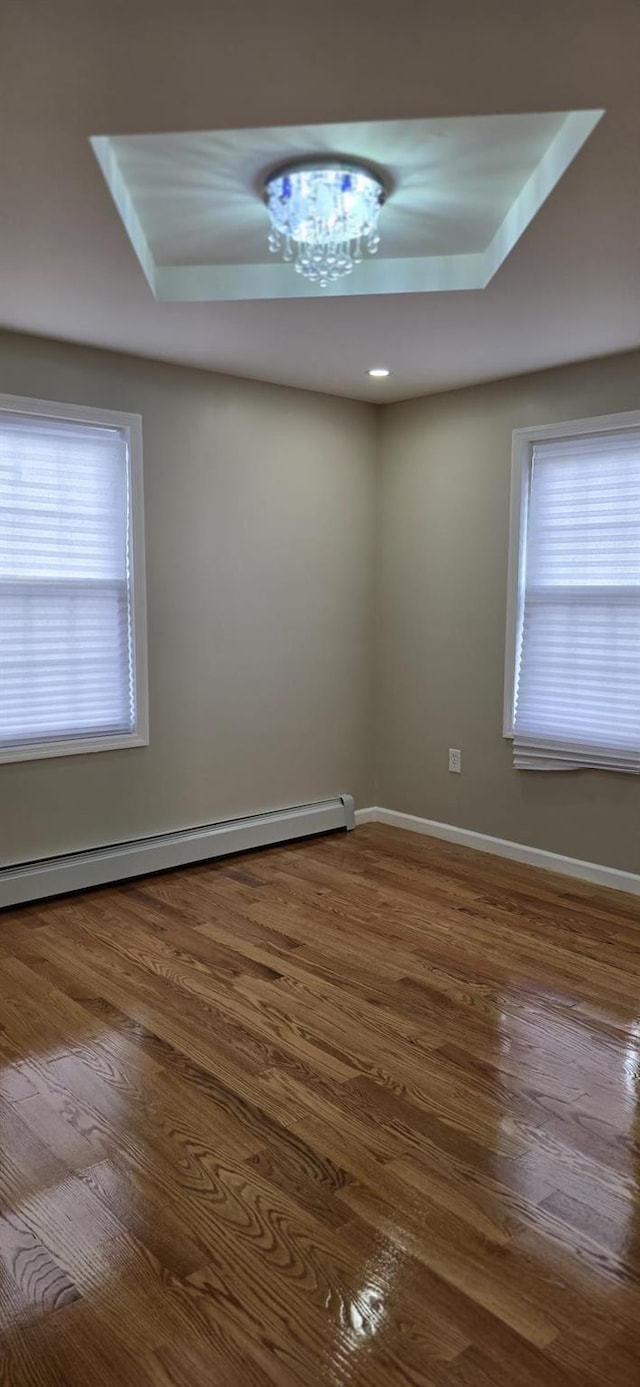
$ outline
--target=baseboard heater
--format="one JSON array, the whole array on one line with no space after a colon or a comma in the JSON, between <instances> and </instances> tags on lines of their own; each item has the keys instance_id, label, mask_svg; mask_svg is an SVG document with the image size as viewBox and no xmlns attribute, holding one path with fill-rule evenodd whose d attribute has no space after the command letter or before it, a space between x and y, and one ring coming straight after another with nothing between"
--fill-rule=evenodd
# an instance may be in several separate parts
<instances>
[{"instance_id":1,"label":"baseboard heater","mask_svg":"<svg viewBox=\"0 0 640 1387\"><path fill-rule=\"evenodd\" d=\"M339 829L351 829L355 826L354 801L350 795L342 794L335 798L144 838L0 868L0 909L50 897L285 841Z\"/></svg>"}]
</instances>

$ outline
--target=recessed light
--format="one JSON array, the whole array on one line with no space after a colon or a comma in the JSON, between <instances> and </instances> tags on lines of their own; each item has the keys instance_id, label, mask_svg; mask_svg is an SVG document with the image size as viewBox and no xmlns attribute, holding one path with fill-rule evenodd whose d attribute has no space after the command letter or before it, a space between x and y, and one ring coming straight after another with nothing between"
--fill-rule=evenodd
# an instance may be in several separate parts
<instances>
[{"instance_id":1,"label":"recessed light","mask_svg":"<svg viewBox=\"0 0 640 1387\"><path fill-rule=\"evenodd\" d=\"M384 378L390 376L390 369L383 367L376 367L368 369L367 373L370 377L377 378Z\"/></svg>"}]
</instances>

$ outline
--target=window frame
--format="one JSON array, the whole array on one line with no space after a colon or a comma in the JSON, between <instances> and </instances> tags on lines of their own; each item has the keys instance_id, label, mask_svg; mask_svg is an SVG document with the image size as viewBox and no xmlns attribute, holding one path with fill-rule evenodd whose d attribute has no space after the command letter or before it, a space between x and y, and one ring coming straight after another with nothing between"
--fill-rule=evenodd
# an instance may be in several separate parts
<instances>
[{"instance_id":1,"label":"window frame","mask_svg":"<svg viewBox=\"0 0 640 1387\"><path fill-rule=\"evenodd\" d=\"M104 734L46 741L17 743L9 747L0 745L0 764L146 746L149 742L145 543L143 485L142 422L141 415L91 406L70 404L0 393L0 411L73 423L100 425L120 430L125 436L126 444L130 505L130 543L132 646L134 671L136 720L134 730L128 733Z\"/></svg>"},{"instance_id":2,"label":"window frame","mask_svg":"<svg viewBox=\"0 0 640 1387\"><path fill-rule=\"evenodd\" d=\"M529 489L533 447L538 442L569 437L594 436L601 433L640 429L640 409L544 425L519 428L512 431L511 476L504 684L503 737L514 740L515 731L514 727L516 674L521 643L526 573L526 549Z\"/></svg>"}]
</instances>

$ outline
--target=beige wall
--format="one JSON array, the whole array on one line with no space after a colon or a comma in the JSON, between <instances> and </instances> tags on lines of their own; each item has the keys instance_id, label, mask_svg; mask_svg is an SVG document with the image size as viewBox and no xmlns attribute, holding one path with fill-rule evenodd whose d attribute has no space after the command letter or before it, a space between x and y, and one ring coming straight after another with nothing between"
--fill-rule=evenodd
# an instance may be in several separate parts
<instances>
[{"instance_id":1,"label":"beige wall","mask_svg":"<svg viewBox=\"0 0 640 1387\"><path fill-rule=\"evenodd\" d=\"M6 863L347 792L361 804L372 803L373 576L375 411L368 406L14 334L0 334L0 392L134 411L143 416L147 560L151 740L150 747L0 766L0 861Z\"/></svg>"},{"instance_id":2,"label":"beige wall","mask_svg":"<svg viewBox=\"0 0 640 1387\"><path fill-rule=\"evenodd\" d=\"M638 407L640 354L632 354L388 407L378 413L368 406L19 335L0 333L0 391L139 412L143 415L147 549L151 737L149 748L0 766L0 862L12 862L350 791L361 805L372 803L633 871L640 871L640 780L592 772L558 775L514 773L510 745L501 735L511 431L514 427ZM462 747L463 775L448 774L448 746ZM374 785L374 692L377 709L377 781Z\"/></svg>"},{"instance_id":3,"label":"beige wall","mask_svg":"<svg viewBox=\"0 0 640 1387\"><path fill-rule=\"evenodd\" d=\"M384 411L379 482L380 536L378 579L378 715L376 804L634 872L640 871L640 781L637 777L594 772L556 774L516 773L512 768L511 743L502 738L503 686L511 431L518 427L635 408L640 404L640 354L635 353L389 407ZM448 747L462 748L462 775L448 774Z\"/></svg>"}]
</instances>

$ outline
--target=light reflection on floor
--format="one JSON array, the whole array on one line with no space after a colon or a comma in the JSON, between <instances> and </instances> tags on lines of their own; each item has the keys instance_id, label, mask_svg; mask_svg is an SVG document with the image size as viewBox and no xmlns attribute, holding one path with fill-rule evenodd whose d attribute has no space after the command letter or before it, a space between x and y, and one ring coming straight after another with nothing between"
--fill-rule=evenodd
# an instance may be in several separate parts
<instances>
[{"instance_id":1,"label":"light reflection on floor","mask_svg":"<svg viewBox=\"0 0 640 1387\"><path fill-rule=\"evenodd\" d=\"M518 1193L531 1203L533 1224L544 1187L583 1207L586 1225L589 1211L594 1213L593 1227L570 1226L571 1244L575 1252L589 1246L598 1249L597 1216L606 1221L606 1243L600 1245L608 1256L602 1261L603 1285L615 1290L615 1281L605 1282L605 1271L613 1272L639 1250L640 1238L637 1215L640 1198L640 1167L638 1099L640 1087L640 1020L631 1020L623 1026L619 1017L594 1021L592 1016L584 1017L573 1003L537 996L535 1005L514 1006L511 996L499 1012L500 1050L516 1083L505 1082L500 1093L504 1101L503 1131L509 1134L527 1131L517 1163ZM599 1142L607 1141L609 1151L612 1131L618 1133L618 1166L613 1170L599 1157ZM536 1131L531 1122L528 1094L535 1095L540 1110L547 1115ZM546 1238L552 1235L553 1224L542 1209L536 1231ZM498 1177L513 1182L513 1165L506 1175L497 1156ZM543 1074L554 1077L545 1094Z\"/></svg>"}]
</instances>

